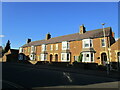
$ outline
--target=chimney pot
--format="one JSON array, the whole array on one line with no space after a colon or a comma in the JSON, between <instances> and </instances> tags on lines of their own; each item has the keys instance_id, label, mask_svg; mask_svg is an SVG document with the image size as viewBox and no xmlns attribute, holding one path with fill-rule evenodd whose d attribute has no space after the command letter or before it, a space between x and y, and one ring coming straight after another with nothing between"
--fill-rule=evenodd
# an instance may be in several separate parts
<instances>
[{"instance_id":1,"label":"chimney pot","mask_svg":"<svg viewBox=\"0 0 120 90\"><path fill-rule=\"evenodd\" d=\"M27 44L31 42L31 39L28 38L26 42Z\"/></svg>"},{"instance_id":2,"label":"chimney pot","mask_svg":"<svg viewBox=\"0 0 120 90\"><path fill-rule=\"evenodd\" d=\"M79 33L82 34L86 32L86 28L85 28L83 23L80 27Z\"/></svg>"},{"instance_id":3,"label":"chimney pot","mask_svg":"<svg viewBox=\"0 0 120 90\"><path fill-rule=\"evenodd\" d=\"M50 33L46 34L46 40L50 39L51 37Z\"/></svg>"}]
</instances>

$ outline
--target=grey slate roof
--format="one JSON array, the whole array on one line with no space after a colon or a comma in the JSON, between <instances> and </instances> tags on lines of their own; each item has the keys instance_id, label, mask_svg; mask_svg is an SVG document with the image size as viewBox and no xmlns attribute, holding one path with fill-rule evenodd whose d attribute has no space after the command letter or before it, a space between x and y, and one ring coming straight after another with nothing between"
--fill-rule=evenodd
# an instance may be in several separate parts
<instances>
[{"instance_id":1,"label":"grey slate roof","mask_svg":"<svg viewBox=\"0 0 120 90\"><path fill-rule=\"evenodd\" d=\"M38 45L47 44L60 42L65 41L69 41L80 40L90 38L94 38L103 37L103 29L98 29L94 30L88 31L83 34L75 33L76 34L71 34L62 36L51 38L48 40L43 40L33 41L29 43L22 46L23 47L31 46L34 45ZM110 36L112 32L111 27L106 27L108 28L104 28L105 32L105 36Z\"/></svg>"}]
</instances>

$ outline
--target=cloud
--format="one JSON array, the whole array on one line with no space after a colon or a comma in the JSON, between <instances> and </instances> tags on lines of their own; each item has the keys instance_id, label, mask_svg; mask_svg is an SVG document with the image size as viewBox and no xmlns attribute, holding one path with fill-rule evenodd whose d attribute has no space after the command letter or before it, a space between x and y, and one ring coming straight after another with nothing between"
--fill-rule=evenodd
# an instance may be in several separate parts
<instances>
[{"instance_id":1,"label":"cloud","mask_svg":"<svg viewBox=\"0 0 120 90\"><path fill-rule=\"evenodd\" d=\"M120 37L114 39L117 41Z\"/></svg>"},{"instance_id":2,"label":"cloud","mask_svg":"<svg viewBox=\"0 0 120 90\"><path fill-rule=\"evenodd\" d=\"M6 37L4 35L0 35L0 37Z\"/></svg>"}]
</instances>

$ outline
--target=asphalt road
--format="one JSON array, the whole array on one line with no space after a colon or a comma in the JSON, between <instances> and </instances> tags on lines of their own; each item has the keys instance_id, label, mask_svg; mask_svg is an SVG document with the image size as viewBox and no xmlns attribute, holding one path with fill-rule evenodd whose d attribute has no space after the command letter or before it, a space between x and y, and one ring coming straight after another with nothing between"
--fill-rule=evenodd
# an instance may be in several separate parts
<instances>
[{"instance_id":1,"label":"asphalt road","mask_svg":"<svg viewBox=\"0 0 120 90\"><path fill-rule=\"evenodd\" d=\"M52 70L44 69L37 68L32 66L30 67L23 65L7 63L3 63L2 68L2 81L3 89L6 88L14 88L33 89L38 90L36 89L43 88L75 88L118 88L118 81L119 80L110 78L94 76L90 75L86 75L74 73L63 72L61 71L56 71Z\"/></svg>"}]
</instances>

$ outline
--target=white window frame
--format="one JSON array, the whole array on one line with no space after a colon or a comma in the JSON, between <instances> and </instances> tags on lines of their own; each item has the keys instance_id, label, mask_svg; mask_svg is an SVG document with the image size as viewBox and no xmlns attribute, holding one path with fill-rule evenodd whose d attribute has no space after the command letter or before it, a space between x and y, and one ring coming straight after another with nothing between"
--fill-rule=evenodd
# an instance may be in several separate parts
<instances>
[{"instance_id":1,"label":"white window frame","mask_svg":"<svg viewBox=\"0 0 120 90\"><path fill-rule=\"evenodd\" d=\"M61 61L64 62L69 62L70 60L70 53L61 53ZM67 54L69 54L69 60L67 60ZM65 57L66 58L62 59L63 57L62 58L63 54Z\"/></svg>"},{"instance_id":2,"label":"white window frame","mask_svg":"<svg viewBox=\"0 0 120 90\"><path fill-rule=\"evenodd\" d=\"M53 48L53 45L50 45L50 49L52 52Z\"/></svg>"},{"instance_id":3,"label":"white window frame","mask_svg":"<svg viewBox=\"0 0 120 90\"><path fill-rule=\"evenodd\" d=\"M58 50L58 44L56 44L56 50Z\"/></svg>"},{"instance_id":4,"label":"white window frame","mask_svg":"<svg viewBox=\"0 0 120 90\"><path fill-rule=\"evenodd\" d=\"M62 44L62 50L66 50L70 48L69 42L65 41L63 41Z\"/></svg>"},{"instance_id":5,"label":"white window frame","mask_svg":"<svg viewBox=\"0 0 120 90\"><path fill-rule=\"evenodd\" d=\"M42 43L41 49L42 51L46 51L47 49L47 45L43 44Z\"/></svg>"},{"instance_id":6,"label":"white window frame","mask_svg":"<svg viewBox=\"0 0 120 90\"><path fill-rule=\"evenodd\" d=\"M106 46L106 39L103 38L102 40L101 38L101 46L103 47L107 47ZM103 46L103 42L104 44L104 46ZM104 42L103 41L104 39Z\"/></svg>"},{"instance_id":7,"label":"white window frame","mask_svg":"<svg viewBox=\"0 0 120 90\"><path fill-rule=\"evenodd\" d=\"M82 52L83 55L82 62L94 62L94 53L92 52ZM93 54L93 61L91 61L91 54ZM87 59L86 55L88 54L89 56L88 60L85 59Z\"/></svg>"},{"instance_id":8,"label":"white window frame","mask_svg":"<svg viewBox=\"0 0 120 90\"><path fill-rule=\"evenodd\" d=\"M46 61L47 59L47 54L41 54L40 56L41 60L40 58L41 61Z\"/></svg>"},{"instance_id":9,"label":"white window frame","mask_svg":"<svg viewBox=\"0 0 120 90\"><path fill-rule=\"evenodd\" d=\"M36 59L36 55L34 54L30 54L30 60L35 60Z\"/></svg>"},{"instance_id":10,"label":"white window frame","mask_svg":"<svg viewBox=\"0 0 120 90\"><path fill-rule=\"evenodd\" d=\"M93 40L91 39L83 39L82 42L82 47L85 48L89 48L93 47ZM88 47L85 46L85 44L88 44Z\"/></svg>"},{"instance_id":11,"label":"white window frame","mask_svg":"<svg viewBox=\"0 0 120 90\"><path fill-rule=\"evenodd\" d=\"M23 52L23 48L21 46L19 49L19 53L22 53Z\"/></svg>"},{"instance_id":12,"label":"white window frame","mask_svg":"<svg viewBox=\"0 0 120 90\"><path fill-rule=\"evenodd\" d=\"M31 46L31 53L36 52L36 47L35 46Z\"/></svg>"}]
</instances>

